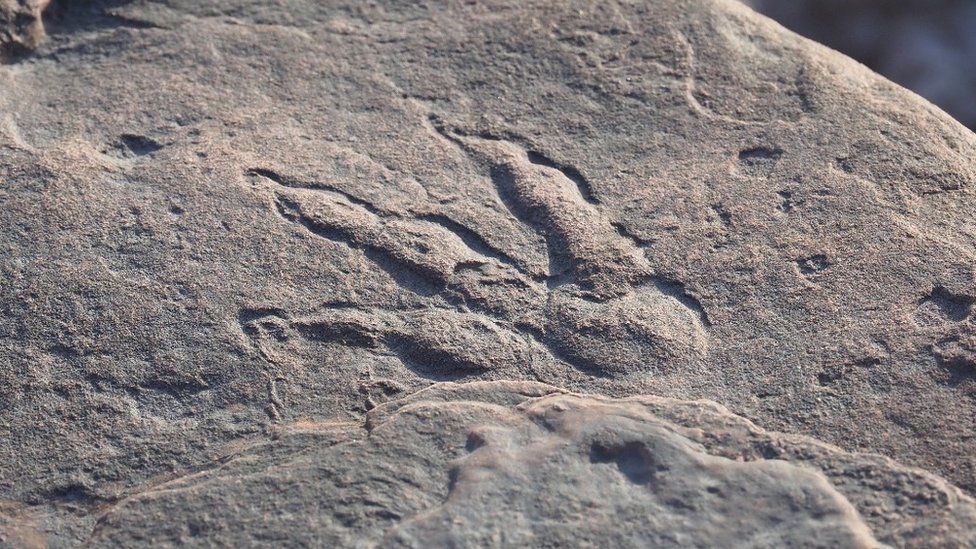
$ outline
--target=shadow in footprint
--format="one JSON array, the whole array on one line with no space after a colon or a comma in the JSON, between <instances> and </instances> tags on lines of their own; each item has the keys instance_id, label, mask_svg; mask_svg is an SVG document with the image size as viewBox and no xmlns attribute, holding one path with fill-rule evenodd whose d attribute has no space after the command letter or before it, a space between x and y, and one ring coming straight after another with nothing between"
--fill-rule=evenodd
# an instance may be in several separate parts
<instances>
[{"instance_id":1,"label":"shadow in footprint","mask_svg":"<svg viewBox=\"0 0 976 549\"><path fill-rule=\"evenodd\" d=\"M103 150L103 154L123 159L132 159L150 155L162 149L164 147L157 142L147 137L133 134L124 134L107 148Z\"/></svg>"},{"instance_id":2,"label":"shadow in footprint","mask_svg":"<svg viewBox=\"0 0 976 549\"><path fill-rule=\"evenodd\" d=\"M644 485L652 483L657 473L667 469L656 461L649 448L641 442L633 441L624 443L613 444L593 443L590 452L590 462L596 464L613 463L626 478L635 484Z\"/></svg>"}]
</instances>

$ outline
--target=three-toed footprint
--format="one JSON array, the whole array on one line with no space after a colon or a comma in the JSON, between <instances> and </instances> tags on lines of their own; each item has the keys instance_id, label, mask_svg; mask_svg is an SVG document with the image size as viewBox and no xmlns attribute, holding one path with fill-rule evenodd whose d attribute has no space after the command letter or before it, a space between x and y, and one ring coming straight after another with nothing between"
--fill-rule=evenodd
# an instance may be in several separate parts
<instances>
[{"instance_id":1,"label":"three-toed footprint","mask_svg":"<svg viewBox=\"0 0 976 549\"><path fill-rule=\"evenodd\" d=\"M405 289L430 303L421 310L380 310L350 306L312 310L277 304L288 315L271 315L303 338L324 339L396 355L418 374L438 380L502 369L519 371L541 354L591 375L610 376L657 373L689 360L698 360L707 352L707 318L698 303L678 284L659 278L639 247L616 231L578 173L507 140L471 136L448 130L434 121L431 126L449 147L453 147L484 170L500 200L515 219L537 232L544 240L549 254L548 273L535 274L510 258L512 254L497 253L475 243L485 242L476 232L431 211L385 210L326 183L305 182L261 167L246 172L268 190L281 217L306 228L312 234L356 249ZM245 328L259 347L268 348L268 317L256 316Z\"/></svg>"}]
</instances>

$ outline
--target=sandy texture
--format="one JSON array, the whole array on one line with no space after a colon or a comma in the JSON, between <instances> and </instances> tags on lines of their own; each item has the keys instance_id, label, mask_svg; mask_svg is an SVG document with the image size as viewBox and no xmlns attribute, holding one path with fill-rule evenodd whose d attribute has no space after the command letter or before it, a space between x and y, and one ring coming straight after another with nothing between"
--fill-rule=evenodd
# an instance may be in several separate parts
<instances>
[{"instance_id":1,"label":"sandy texture","mask_svg":"<svg viewBox=\"0 0 976 549\"><path fill-rule=\"evenodd\" d=\"M449 542L441 525L458 517L472 526L452 532L461 544L494 541L492 519L517 526L497 542L553 544L575 533L629 543L682 544L659 524L605 519L577 525L570 511L591 503L606 517L655 512L692 517L680 534L707 546L721 533L769 531L771 546L804 536L816 543L920 545L931 539L963 540L970 525L967 494L976 490L976 319L975 135L937 109L836 53L791 34L733 1L360 3L168 0L56 3L45 12L46 41L0 68L0 529L66 546L89 538L110 542L252 534L341 541ZM647 471L600 500L605 477L634 452L613 446L591 460L589 434L557 430L551 446L536 440L530 404L496 419L457 403L443 413L458 420L432 455L436 433L396 415L397 438L368 437L361 431L368 414L438 382L537 382L599 397L567 397L568 416L540 400L538 412L625 446L634 441L677 471L658 493L646 494ZM604 400L638 395L719 402L722 417L824 442L789 442L881 469L850 489L828 464L774 454L736 464L727 450L752 440L742 433L714 448L688 432L665 434L660 410L641 411L632 434L614 418L636 405ZM288 425L346 424L313 432L337 443L335 451L312 444L308 460L266 478L218 464L254 461L264 472L278 451L298 460ZM444 504L450 460L463 458L471 418L511 442L489 467L475 451L460 468L462 494ZM423 475L403 505L362 523L377 489L370 472L385 463L397 480ZM900 490L904 475L929 479L936 503ZM772 515L740 516L744 500L770 509L792 504L782 525ZM366 479L360 488L320 482L331 474ZM173 496L152 491L177 476L188 489ZM338 500L353 517L292 526L334 513ZM207 504L217 525L189 526ZM697 424L704 438L722 430L705 417ZM725 498L708 497L711 485L725 487ZM474 401L494 402L491 384ZM496 509L508 497L527 506Z\"/></svg>"},{"instance_id":2,"label":"sandy texture","mask_svg":"<svg viewBox=\"0 0 976 549\"><path fill-rule=\"evenodd\" d=\"M187 541L233 545L255 540L316 545L442 547L608 545L617 546L879 547L881 543L902 546L911 542L963 546L976 542L976 503L936 477L877 456L850 454L805 438L766 432L715 404L648 397L614 400L568 394L538 383L485 382L464 384L444 383L371 410L363 426L333 422L296 421L277 426L271 442L257 443L213 468L157 485L115 505L100 518L90 541L96 546L180 544ZM875 540L872 527L884 537Z\"/></svg>"}]
</instances>

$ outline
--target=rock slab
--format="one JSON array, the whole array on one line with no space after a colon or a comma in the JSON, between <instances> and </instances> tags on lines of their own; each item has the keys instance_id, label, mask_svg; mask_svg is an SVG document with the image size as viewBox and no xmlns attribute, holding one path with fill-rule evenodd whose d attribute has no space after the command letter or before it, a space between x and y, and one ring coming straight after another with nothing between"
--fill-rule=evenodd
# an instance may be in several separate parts
<instances>
[{"instance_id":1,"label":"rock slab","mask_svg":"<svg viewBox=\"0 0 976 549\"><path fill-rule=\"evenodd\" d=\"M970 498L975 488L976 136L936 108L836 53L800 38L733 1L382 2L118 1L53 2L1 3L0 36L18 50L0 68L0 540L17 545L282 542L441 544L649 543L715 545L732 536L749 544L971 545Z\"/></svg>"}]
</instances>

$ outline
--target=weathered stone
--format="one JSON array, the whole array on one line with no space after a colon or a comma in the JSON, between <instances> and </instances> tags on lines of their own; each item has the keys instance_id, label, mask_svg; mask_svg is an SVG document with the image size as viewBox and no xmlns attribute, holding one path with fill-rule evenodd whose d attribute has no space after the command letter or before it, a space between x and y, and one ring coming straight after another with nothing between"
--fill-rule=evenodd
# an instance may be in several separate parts
<instances>
[{"instance_id":1,"label":"weathered stone","mask_svg":"<svg viewBox=\"0 0 976 549\"><path fill-rule=\"evenodd\" d=\"M41 14L51 0L0 0L0 62L9 62L16 54L31 50L37 47L45 35Z\"/></svg>"},{"instance_id":2,"label":"weathered stone","mask_svg":"<svg viewBox=\"0 0 976 549\"><path fill-rule=\"evenodd\" d=\"M425 453L438 435L404 419L390 443L365 437L362 422L436 382L536 382L605 397L577 400L587 425L630 405L604 399L646 395L717 402L768 430L821 439L795 443L884 469L852 489L825 464L794 457L744 468L722 461L742 437L714 446L688 433L661 435L661 409L646 413L632 439L661 450L685 474L672 493L718 479L772 505L794 496L782 487L792 478L816 497L789 517L796 529L765 524L781 541L827 523L842 537L813 542L923 544L929 532L964 541L970 501L945 482L907 467L920 467L971 493L976 487L971 313L976 295L976 136L932 106L830 50L797 37L732 1L377 3L166 0L57 3L48 9L48 38L0 72L0 530L64 546L92 538L106 543L226 532L326 539L429 540L439 521L462 517L473 526L460 540L485 543L494 506L506 492L529 506L535 488L569 496L572 488L544 472L566 459L586 487L613 471L614 449L597 465L526 439L531 417L507 396L497 419L458 403L439 410L458 425L438 455ZM475 416L513 442L498 472L467 460L466 474L489 477L445 508L447 461L466 455L454 442ZM319 478L371 479L370 463L387 463L389 477L419 482L403 509L383 501L366 523L376 483L342 490L320 486ZM296 458L297 443L282 430L327 422L347 427L312 429L312 454L290 479L246 475L240 467ZM748 503L704 500L686 534L706 545L720 516ZM616 533L595 519L592 534L670 541L656 525L624 523ZM633 509L676 509L630 484L618 487ZM342 507L329 523L285 529L289 517L318 517L313 501ZM929 479L938 509L900 489L907 477ZM295 491L238 493L236 483L281 481ZM543 524L526 524L511 533L561 540ZM186 498L153 488L176 477L193 493ZM492 401L503 385L484 385L474 401ZM210 504L199 528L181 519ZM622 427L609 419L604 435L621 438ZM327 451L349 452L341 469ZM742 533L763 527L760 519L741 523ZM511 462L532 461L513 477ZM878 505L893 493L909 500Z\"/></svg>"},{"instance_id":3,"label":"weathered stone","mask_svg":"<svg viewBox=\"0 0 976 549\"><path fill-rule=\"evenodd\" d=\"M540 383L437 384L404 401L388 403L368 413L366 428L347 423L299 421L277 425L271 441L254 444L210 469L167 481L123 500L103 513L90 540L94 546L175 545L191 542L234 546L254 541L339 546L447 546L604 545L622 546L879 547L881 543L896 545L966 546L976 542L976 503L933 475L899 466L880 456L850 454L807 438L766 432L715 404L648 397L617 400L567 394Z\"/></svg>"}]
</instances>

